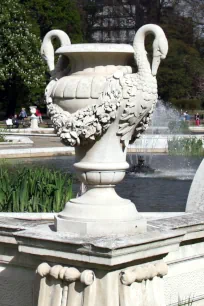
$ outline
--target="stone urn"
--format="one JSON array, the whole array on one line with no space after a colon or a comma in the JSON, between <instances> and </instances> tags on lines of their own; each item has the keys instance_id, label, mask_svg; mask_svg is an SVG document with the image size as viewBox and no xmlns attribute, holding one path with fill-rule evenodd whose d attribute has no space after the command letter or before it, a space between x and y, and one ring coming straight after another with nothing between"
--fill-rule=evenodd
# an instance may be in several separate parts
<instances>
[{"instance_id":1,"label":"stone urn","mask_svg":"<svg viewBox=\"0 0 204 306\"><path fill-rule=\"evenodd\" d=\"M161 28L155 25L146 25L137 32L134 41L133 46L124 44L81 44L71 45L69 38L64 32L57 30L50 31L45 37L41 49L41 54L46 60L51 73L51 80L46 89L45 95L48 110L55 128L59 136L64 143L71 146L75 146L75 153L76 161L74 165L79 180L87 186L87 191L79 197L72 199L66 204L64 210L55 218L55 224L57 231L64 231L84 235L97 236L110 234L144 232L146 228L146 222L139 214L134 203L117 195L114 188L117 183L121 182L125 175L126 170L129 166L126 160L127 147L130 142L134 142L147 127L152 112L157 100L157 88L156 75L160 60L166 56L168 48L167 40ZM152 32L155 36L152 67L148 61L144 45L145 34ZM59 56L58 62L54 68L54 50L52 44L52 37L56 37L60 40L61 46L56 52ZM138 72L134 73L137 64Z\"/></svg>"},{"instance_id":2,"label":"stone urn","mask_svg":"<svg viewBox=\"0 0 204 306\"><path fill-rule=\"evenodd\" d=\"M31 115L30 120L31 118L31 124L30 128L33 129L37 129L38 127L38 119L36 115L35 116L36 112L37 106L30 106L30 111Z\"/></svg>"}]
</instances>

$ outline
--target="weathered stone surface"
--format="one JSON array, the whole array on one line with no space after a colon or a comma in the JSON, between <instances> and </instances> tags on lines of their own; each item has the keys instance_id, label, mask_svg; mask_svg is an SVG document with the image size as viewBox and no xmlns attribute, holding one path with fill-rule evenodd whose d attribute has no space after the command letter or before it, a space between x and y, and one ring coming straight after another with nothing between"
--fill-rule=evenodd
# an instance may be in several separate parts
<instances>
[{"instance_id":1,"label":"weathered stone surface","mask_svg":"<svg viewBox=\"0 0 204 306\"><path fill-rule=\"evenodd\" d=\"M84 236L100 236L116 234L142 233L146 231L146 222L137 211L134 204L127 200L120 197L115 193L114 186L123 179L127 168L126 155L128 143L133 143L147 129L149 121L157 100L157 85L156 76L160 61L166 57L168 50L168 44L165 34L159 26L151 24L140 28L134 38L133 46L112 44L96 44L72 45L67 35L61 31L53 30L47 33L43 41L41 51L48 64L52 77L45 91L45 98L49 114L56 130L62 141L67 145L76 147L76 160L75 167L78 178L88 186L87 191L79 197L68 202L63 211L55 218L55 226L58 231L72 232ZM155 37L153 45L153 58L151 67L145 49L145 36L151 32ZM59 39L61 47L57 52L60 56L55 68L54 65L54 51L52 43L53 36ZM138 69L138 73L133 73L135 69L128 64L134 56ZM97 81L100 76L100 82ZM68 59L70 66L69 70Z\"/></svg>"},{"instance_id":2,"label":"weathered stone surface","mask_svg":"<svg viewBox=\"0 0 204 306\"><path fill-rule=\"evenodd\" d=\"M38 306L63 306L67 305L84 306L107 306L112 305L119 306L132 305L141 306L165 306L163 284L163 276L167 274L168 267L162 260L154 264L144 265L137 267L133 267L121 271L117 269L108 273L105 273L101 270L95 270L95 274L92 270L86 270L66 267L59 265L54 265L52 268L46 263L41 264L37 270L41 277L40 291L38 303ZM140 280L136 279L140 273Z\"/></svg>"},{"instance_id":3,"label":"weathered stone surface","mask_svg":"<svg viewBox=\"0 0 204 306\"><path fill-rule=\"evenodd\" d=\"M162 218L158 213L159 220L149 220L147 233L132 235L121 235L106 237L89 237L83 238L73 234L53 232L53 221L34 220L30 221L3 217L0 218L0 290L2 306L28 306L51 306L58 306L57 302L67 302L67 298L72 299L75 306L82 305L95 306L126 305L127 300L130 306L169 305L178 301L178 294L183 298L192 294L201 304L204 298L202 280L204 273L204 235L203 224L204 214L182 214L184 215ZM41 282L46 289L46 295L52 298L43 301L43 290L40 294L43 304L37 304L38 292L38 287ZM91 270L94 274L94 281L88 286L83 282L87 280L82 277L85 270ZM47 263L49 269L41 271L41 279L35 275L35 271L43 262ZM68 268L66 279L71 277L70 271L76 279L72 282L64 280L65 273ZM156 265L162 261L166 264L162 267ZM168 274L164 276L168 265ZM194 306L201 305L194 301Z\"/></svg>"},{"instance_id":4,"label":"weathered stone surface","mask_svg":"<svg viewBox=\"0 0 204 306\"><path fill-rule=\"evenodd\" d=\"M192 229L204 228L204 213L200 212L201 213L192 213L184 214L180 216L176 216L168 218L156 220L149 221L148 224L160 229L162 228L165 230L185 230L186 232L191 231L192 231Z\"/></svg>"},{"instance_id":5,"label":"weathered stone surface","mask_svg":"<svg viewBox=\"0 0 204 306\"><path fill-rule=\"evenodd\" d=\"M186 207L186 212L204 212L204 160L203 160L200 165L195 175L192 183L190 189L188 196Z\"/></svg>"},{"instance_id":6,"label":"weathered stone surface","mask_svg":"<svg viewBox=\"0 0 204 306\"><path fill-rule=\"evenodd\" d=\"M13 232L35 227L39 225L45 224L49 224L49 221L43 220L37 220L31 221L33 220L27 220L8 217L0 217L0 231L4 230L5 229L7 231L13 231Z\"/></svg>"}]
</instances>

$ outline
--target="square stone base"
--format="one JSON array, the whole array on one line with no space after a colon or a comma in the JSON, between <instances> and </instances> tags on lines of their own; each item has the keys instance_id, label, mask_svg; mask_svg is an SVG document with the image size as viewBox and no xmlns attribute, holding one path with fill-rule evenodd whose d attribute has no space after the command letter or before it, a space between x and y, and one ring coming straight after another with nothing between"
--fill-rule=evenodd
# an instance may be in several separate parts
<instances>
[{"instance_id":1,"label":"square stone base","mask_svg":"<svg viewBox=\"0 0 204 306\"><path fill-rule=\"evenodd\" d=\"M142 218L134 220L126 221L115 220L105 221L100 220L92 221L82 221L67 219L63 218L59 216L55 216L55 227L57 231L62 232L66 232L73 233L77 234L81 236L99 236L117 234L131 234L142 233L146 232L147 224L146 220Z\"/></svg>"}]
</instances>

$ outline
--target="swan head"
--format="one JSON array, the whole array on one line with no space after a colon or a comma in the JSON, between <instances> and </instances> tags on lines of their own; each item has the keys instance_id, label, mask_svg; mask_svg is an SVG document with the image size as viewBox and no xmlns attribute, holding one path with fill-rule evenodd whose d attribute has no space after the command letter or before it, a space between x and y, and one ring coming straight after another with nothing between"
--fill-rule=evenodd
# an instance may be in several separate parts
<instances>
[{"instance_id":1,"label":"swan head","mask_svg":"<svg viewBox=\"0 0 204 306\"><path fill-rule=\"evenodd\" d=\"M168 52L168 42L165 35L162 30L162 35L159 35L159 37L156 37L153 43L153 52L152 69L152 75L155 76L156 76L158 70L159 64L160 66L161 59L165 59Z\"/></svg>"}]
</instances>

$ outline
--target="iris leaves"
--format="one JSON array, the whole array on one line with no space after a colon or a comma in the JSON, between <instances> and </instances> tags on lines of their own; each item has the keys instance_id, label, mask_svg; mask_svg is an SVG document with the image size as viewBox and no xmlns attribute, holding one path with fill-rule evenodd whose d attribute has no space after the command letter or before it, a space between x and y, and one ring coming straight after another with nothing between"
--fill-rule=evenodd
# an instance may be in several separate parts
<instances>
[{"instance_id":1,"label":"iris leaves","mask_svg":"<svg viewBox=\"0 0 204 306\"><path fill-rule=\"evenodd\" d=\"M69 174L64 174L58 171L44 168L29 168L20 166L20 167L13 169L4 165L1 165L0 172L0 212L56 212L61 211L66 203L72 196L72 176Z\"/></svg>"}]
</instances>

